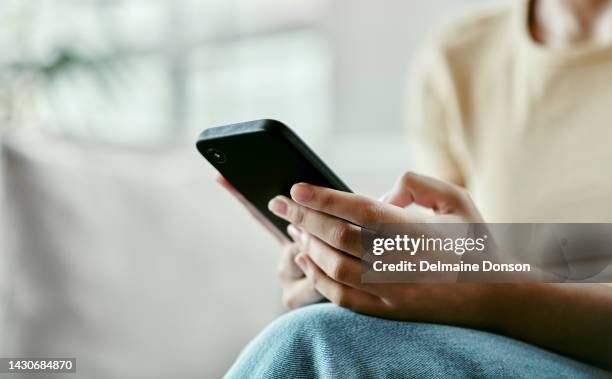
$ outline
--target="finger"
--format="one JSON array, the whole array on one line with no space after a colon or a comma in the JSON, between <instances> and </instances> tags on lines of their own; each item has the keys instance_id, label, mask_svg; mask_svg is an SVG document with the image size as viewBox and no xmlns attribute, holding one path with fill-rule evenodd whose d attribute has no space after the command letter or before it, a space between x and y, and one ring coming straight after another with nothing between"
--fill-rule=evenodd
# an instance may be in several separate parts
<instances>
[{"instance_id":1,"label":"finger","mask_svg":"<svg viewBox=\"0 0 612 379\"><path fill-rule=\"evenodd\" d=\"M399 208L363 196L350 193L312 185L304 183L298 183L292 187L290 192L293 200L302 205L348 221L354 224L363 226L368 224L395 223L406 222L406 215Z\"/></svg>"},{"instance_id":2,"label":"finger","mask_svg":"<svg viewBox=\"0 0 612 379\"><path fill-rule=\"evenodd\" d=\"M326 275L334 280L353 287L358 288L361 283L361 260L344 253L341 251L332 247L317 237L304 231L302 239L302 252L308 256Z\"/></svg>"},{"instance_id":3,"label":"finger","mask_svg":"<svg viewBox=\"0 0 612 379\"><path fill-rule=\"evenodd\" d=\"M460 201L464 191L458 186L429 177L416 174L411 172L408 172L400 177L389 198L399 204L403 204L408 202L412 202L431 209L440 213L451 213Z\"/></svg>"},{"instance_id":4,"label":"finger","mask_svg":"<svg viewBox=\"0 0 612 379\"><path fill-rule=\"evenodd\" d=\"M235 189L228 180L221 175L220 174L216 176L216 181L222 186L228 190L231 191L237 192Z\"/></svg>"},{"instance_id":5,"label":"finger","mask_svg":"<svg viewBox=\"0 0 612 379\"><path fill-rule=\"evenodd\" d=\"M322 300L323 296L313 288L312 281L304 277L304 278L296 280L292 282L284 288L282 299L283 305L289 309L295 309L299 307L318 302Z\"/></svg>"},{"instance_id":6,"label":"finger","mask_svg":"<svg viewBox=\"0 0 612 379\"><path fill-rule=\"evenodd\" d=\"M414 202L414 199L411 192L407 190L403 184L403 175L397 179L393 186L391 190L381 197L380 201L386 203L397 206L403 208L407 207Z\"/></svg>"},{"instance_id":7,"label":"finger","mask_svg":"<svg viewBox=\"0 0 612 379\"><path fill-rule=\"evenodd\" d=\"M229 191L247 210L251 215L253 217L270 232L279 243L283 245L291 241L281 232L255 207L239 192L222 176L218 175L216 178L216 180L221 186Z\"/></svg>"},{"instance_id":8,"label":"finger","mask_svg":"<svg viewBox=\"0 0 612 379\"><path fill-rule=\"evenodd\" d=\"M295 262L296 255L300 253L300 243L293 243L288 245L282 249L280 258L278 263L277 270L278 275L279 279L283 282L288 282L293 281L304 276L303 272Z\"/></svg>"},{"instance_id":9,"label":"finger","mask_svg":"<svg viewBox=\"0 0 612 379\"><path fill-rule=\"evenodd\" d=\"M269 202L269 209L276 215L288 221L295 226L301 228L318 237L330 245L349 254L357 257L361 257L361 228L346 221L312 209L302 206L283 196L277 196Z\"/></svg>"},{"instance_id":10,"label":"finger","mask_svg":"<svg viewBox=\"0 0 612 379\"><path fill-rule=\"evenodd\" d=\"M369 284L361 282L361 260L337 250L314 236L310 236L307 232L302 235L306 242L303 246L303 251L327 276L336 281L372 294L376 294L373 287Z\"/></svg>"},{"instance_id":11,"label":"finger","mask_svg":"<svg viewBox=\"0 0 612 379\"><path fill-rule=\"evenodd\" d=\"M305 271L307 276L312 282L316 290L323 296L335 304L339 306L361 312L369 313L374 311L381 306L382 300L375 296L335 281L329 277L311 261L309 257L304 254L300 254L297 259L299 264Z\"/></svg>"},{"instance_id":12,"label":"finger","mask_svg":"<svg viewBox=\"0 0 612 379\"><path fill-rule=\"evenodd\" d=\"M301 230L300 230L292 224L289 224L287 228L288 233L293 240L294 241L299 243L301 240Z\"/></svg>"}]
</instances>

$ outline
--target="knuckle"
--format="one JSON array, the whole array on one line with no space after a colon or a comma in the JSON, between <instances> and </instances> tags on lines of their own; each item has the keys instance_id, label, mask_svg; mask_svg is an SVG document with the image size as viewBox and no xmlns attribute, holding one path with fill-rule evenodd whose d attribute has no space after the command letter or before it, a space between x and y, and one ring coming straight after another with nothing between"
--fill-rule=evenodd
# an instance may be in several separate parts
<instances>
[{"instance_id":1,"label":"knuckle","mask_svg":"<svg viewBox=\"0 0 612 379\"><path fill-rule=\"evenodd\" d=\"M292 223L298 226L303 226L306 217L306 213L304 209L302 207L298 206L294 206L291 212L290 217L292 221Z\"/></svg>"},{"instance_id":2,"label":"knuckle","mask_svg":"<svg viewBox=\"0 0 612 379\"><path fill-rule=\"evenodd\" d=\"M337 246L342 247L349 245L353 242L353 231L349 224L345 222L338 222L332 230L332 242L336 244Z\"/></svg>"},{"instance_id":3,"label":"knuckle","mask_svg":"<svg viewBox=\"0 0 612 379\"><path fill-rule=\"evenodd\" d=\"M375 223L379 220L382 213L382 208L379 204L375 202L371 202L364 206L361 212L361 216L360 223L364 224L371 223Z\"/></svg>"},{"instance_id":4,"label":"knuckle","mask_svg":"<svg viewBox=\"0 0 612 379\"><path fill-rule=\"evenodd\" d=\"M412 181L414 177L414 174L412 173L413 172L407 171L403 173L400 180L403 184L410 184Z\"/></svg>"},{"instance_id":5,"label":"knuckle","mask_svg":"<svg viewBox=\"0 0 612 379\"><path fill-rule=\"evenodd\" d=\"M323 192L317 195L319 195L319 207L322 209L328 209L332 207L334 199L333 198L329 193Z\"/></svg>"},{"instance_id":6,"label":"knuckle","mask_svg":"<svg viewBox=\"0 0 612 379\"><path fill-rule=\"evenodd\" d=\"M344 260L345 259L339 258L338 258L334 260L332 264L331 277L336 280L341 282L346 281L348 273L347 265Z\"/></svg>"}]
</instances>

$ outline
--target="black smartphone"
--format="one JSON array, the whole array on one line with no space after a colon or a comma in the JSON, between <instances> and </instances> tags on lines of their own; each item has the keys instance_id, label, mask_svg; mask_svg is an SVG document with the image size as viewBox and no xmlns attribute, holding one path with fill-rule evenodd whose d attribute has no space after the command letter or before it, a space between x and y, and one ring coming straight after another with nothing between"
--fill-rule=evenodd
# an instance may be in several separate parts
<instances>
[{"instance_id":1,"label":"black smartphone","mask_svg":"<svg viewBox=\"0 0 612 379\"><path fill-rule=\"evenodd\" d=\"M268 210L267 205L272 198L278 195L290 196L289 192L294 183L304 182L347 192L352 192L305 143L288 127L279 121L265 119L209 128L201 133L196 144L198 150L238 192L260 212L272 224L284 235L288 236L286 229L288 223L276 216Z\"/></svg>"}]
</instances>

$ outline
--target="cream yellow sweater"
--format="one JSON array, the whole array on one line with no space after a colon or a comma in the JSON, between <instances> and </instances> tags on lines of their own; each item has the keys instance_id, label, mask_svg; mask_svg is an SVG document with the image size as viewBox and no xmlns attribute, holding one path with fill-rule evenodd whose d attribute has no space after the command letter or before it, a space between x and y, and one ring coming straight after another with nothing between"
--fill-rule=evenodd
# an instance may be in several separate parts
<instances>
[{"instance_id":1,"label":"cream yellow sweater","mask_svg":"<svg viewBox=\"0 0 612 379\"><path fill-rule=\"evenodd\" d=\"M432 38L422 51L414 74L409 117L414 136L412 145L417 155L418 170L440 178L464 184L468 188L486 220L492 222L612 222L612 46L582 46L565 51L549 49L533 41L528 31L526 1L516 1L517 6L483 11L450 25Z\"/></svg>"}]
</instances>

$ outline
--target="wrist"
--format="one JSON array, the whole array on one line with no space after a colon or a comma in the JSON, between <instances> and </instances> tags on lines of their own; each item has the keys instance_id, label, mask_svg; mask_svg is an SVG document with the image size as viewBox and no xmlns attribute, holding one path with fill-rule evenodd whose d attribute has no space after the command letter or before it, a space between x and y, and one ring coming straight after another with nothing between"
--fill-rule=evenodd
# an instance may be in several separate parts
<instances>
[{"instance_id":1,"label":"wrist","mask_svg":"<svg viewBox=\"0 0 612 379\"><path fill-rule=\"evenodd\" d=\"M499 290L501 286L506 287L502 284L488 283L482 283L480 284L476 284L476 293L474 296L474 303L473 307L476 313L474 316L474 320L478 323L478 327L486 330L495 331L499 330L504 317L503 312L500 312L501 308L500 306L504 298Z\"/></svg>"}]
</instances>

